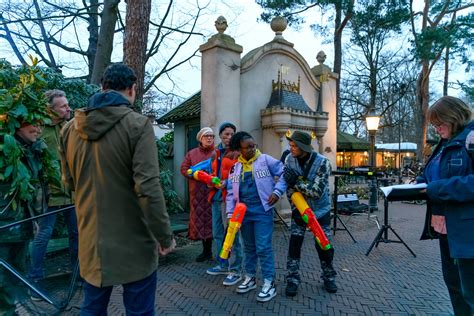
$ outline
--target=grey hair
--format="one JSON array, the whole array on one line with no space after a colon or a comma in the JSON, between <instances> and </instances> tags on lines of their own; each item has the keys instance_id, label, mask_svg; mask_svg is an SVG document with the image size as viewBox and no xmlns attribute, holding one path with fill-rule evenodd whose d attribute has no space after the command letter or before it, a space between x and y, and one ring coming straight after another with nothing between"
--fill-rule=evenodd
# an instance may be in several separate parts
<instances>
[{"instance_id":1,"label":"grey hair","mask_svg":"<svg viewBox=\"0 0 474 316\"><path fill-rule=\"evenodd\" d=\"M46 98L49 106L52 107L54 106L53 102L55 97L66 97L66 93L64 91L57 89L51 89L53 90L49 90L45 91L44 95Z\"/></svg>"}]
</instances>

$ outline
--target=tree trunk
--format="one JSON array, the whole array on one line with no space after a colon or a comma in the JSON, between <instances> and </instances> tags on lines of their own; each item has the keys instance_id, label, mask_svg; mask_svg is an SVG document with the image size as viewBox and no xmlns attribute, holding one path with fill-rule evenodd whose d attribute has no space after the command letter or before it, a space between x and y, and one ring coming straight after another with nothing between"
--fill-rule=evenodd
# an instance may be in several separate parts
<instances>
[{"instance_id":1,"label":"tree trunk","mask_svg":"<svg viewBox=\"0 0 474 316\"><path fill-rule=\"evenodd\" d=\"M422 61L422 69L417 80L417 87L416 91L417 95L416 100L416 106L415 119L416 117L415 127L419 136L417 138L417 158L420 162L424 162L424 158L423 154L426 141L427 124L426 115L429 105L429 61Z\"/></svg>"},{"instance_id":2,"label":"tree trunk","mask_svg":"<svg viewBox=\"0 0 474 316\"><path fill-rule=\"evenodd\" d=\"M101 14L101 21L98 41L96 55L95 53L94 65L91 78L91 83L95 84L99 84L103 73L105 69L110 63L113 46L114 35L118 12L118 5L121 0L104 0L104 8Z\"/></svg>"},{"instance_id":3,"label":"tree trunk","mask_svg":"<svg viewBox=\"0 0 474 316\"><path fill-rule=\"evenodd\" d=\"M339 118L340 96L340 86L342 63L342 30L340 30L342 18L342 10L339 2L336 2L335 8L336 10L335 24L334 41L334 66L333 71L339 75L336 81L336 125L339 126Z\"/></svg>"},{"instance_id":4,"label":"tree trunk","mask_svg":"<svg viewBox=\"0 0 474 316\"><path fill-rule=\"evenodd\" d=\"M449 73L449 52L450 50L448 45L446 48L445 54L444 73L443 92L443 96L447 96L448 94Z\"/></svg>"},{"instance_id":5,"label":"tree trunk","mask_svg":"<svg viewBox=\"0 0 474 316\"><path fill-rule=\"evenodd\" d=\"M90 82L92 75L94 67L94 62L97 50L98 40L99 35L98 14L98 0L90 0L90 6L88 9L89 16L88 17L88 26L87 28L89 32L89 43L88 48L86 54L87 54L88 66L89 71L87 77L89 82Z\"/></svg>"},{"instance_id":6,"label":"tree trunk","mask_svg":"<svg viewBox=\"0 0 474 316\"><path fill-rule=\"evenodd\" d=\"M136 108L141 108L144 91L144 81L145 71L146 55L149 24L151 9L151 0L129 0L127 5L126 18L126 23L123 48L124 54L124 62L134 70L137 76L137 85L135 105Z\"/></svg>"}]
</instances>

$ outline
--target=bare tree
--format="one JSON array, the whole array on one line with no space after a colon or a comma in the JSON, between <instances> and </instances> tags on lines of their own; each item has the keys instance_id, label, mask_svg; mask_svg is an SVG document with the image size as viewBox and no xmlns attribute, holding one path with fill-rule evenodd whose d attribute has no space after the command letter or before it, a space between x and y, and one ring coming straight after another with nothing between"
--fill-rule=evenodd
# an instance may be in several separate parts
<instances>
[{"instance_id":1,"label":"bare tree","mask_svg":"<svg viewBox=\"0 0 474 316\"><path fill-rule=\"evenodd\" d=\"M47 66L59 70L65 67L80 69L77 65L77 57L72 62L62 56L57 52L61 51L63 56L69 56L74 55L87 60L90 66L88 76L92 68L91 61L93 61L96 50L98 28L97 24L98 0L90 0L88 5L86 1L82 1L83 6L78 6L75 2L58 4L48 1L29 0L20 2L9 0L0 5L0 9L3 13L0 22L0 38L6 39L20 62L24 64L24 55L31 54L35 55ZM88 43L87 48L83 48L84 44L83 29L88 28Z\"/></svg>"},{"instance_id":2,"label":"bare tree","mask_svg":"<svg viewBox=\"0 0 474 316\"><path fill-rule=\"evenodd\" d=\"M91 75L90 83L99 84L102 74L106 67L110 64L113 47L116 24L118 17L118 7L120 0L104 0L104 6L100 15L101 19L100 26L100 30L97 34L97 21L90 21L89 32L94 32L90 36L90 38L97 38L97 43L95 51L89 53L93 54L93 58L89 59L89 72ZM97 0L93 1L97 4ZM92 14L89 16L97 16ZM92 45L89 46L91 49ZM91 8L96 8L95 6Z\"/></svg>"},{"instance_id":3,"label":"bare tree","mask_svg":"<svg viewBox=\"0 0 474 316\"><path fill-rule=\"evenodd\" d=\"M423 149L426 142L427 127L426 114L429 104L430 91L429 86L431 73L436 64L440 59L446 47L451 46L455 43L460 30L457 26L457 22L460 18L457 13L474 6L473 2L458 0L459 1L446 0L442 2L436 2L425 0L422 12L415 12L413 9L413 0L410 0L411 22L411 26L414 42L416 56L421 65L417 81L416 98L417 113L415 123L415 127L418 137L417 142L417 153L418 157L423 157ZM417 28L417 23L421 24Z\"/></svg>"}]
</instances>

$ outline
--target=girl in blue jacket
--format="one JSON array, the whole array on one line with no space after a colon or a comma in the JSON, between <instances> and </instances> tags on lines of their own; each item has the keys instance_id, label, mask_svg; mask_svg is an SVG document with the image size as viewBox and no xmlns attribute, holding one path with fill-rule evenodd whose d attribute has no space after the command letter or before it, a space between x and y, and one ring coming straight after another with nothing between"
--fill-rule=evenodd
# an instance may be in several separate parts
<instances>
[{"instance_id":1,"label":"girl in blue jacket","mask_svg":"<svg viewBox=\"0 0 474 316\"><path fill-rule=\"evenodd\" d=\"M462 101L454 97L446 96L438 100L428 109L427 118L441 138L439 143L430 157L426 165L423 178L416 182L427 182L426 192L429 198L425 227L422 239L439 237L440 250L443 276L449 292L455 315L474 315L474 125L472 109Z\"/></svg>"},{"instance_id":2,"label":"girl in blue jacket","mask_svg":"<svg viewBox=\"0 0 474 316\"><path fill-rule=\"evenodd\" d=\"M273 252L272 248L273 216L274 205L287 188L282 176L283 170L283 163L276 159L259 151L255 142L251 135L246 132L238 132L231 138L230 149L240 151L238 162L232 167L227 184L226 211L229 219L231 217L237 202L243 203L248 207L241 228L241 233L244 244L244 251L245 255L244 268L246 273L244 281L236 288L236 293L246 293L257 288L256 279L257 261L259 261L262 275L264 280L261 292L257 296L257 300L261 302L267 302L277 295L274 283L275 271ZM280 179L275 181L276 176Z\"/></svg>"}]
</instances>

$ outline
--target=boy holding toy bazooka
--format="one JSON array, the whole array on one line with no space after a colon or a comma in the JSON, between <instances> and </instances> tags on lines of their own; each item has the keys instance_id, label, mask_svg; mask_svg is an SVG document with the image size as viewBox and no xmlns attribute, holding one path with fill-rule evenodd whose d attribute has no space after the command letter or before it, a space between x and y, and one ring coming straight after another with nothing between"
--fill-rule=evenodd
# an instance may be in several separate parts
<instances>
[{"instance_id":1,"label":"boy holding toy bazooka","mask_svg":"<svg viewBox=\"0 0 474 316\"><path fill-rule=\"evenodd\" d=\"M301 250L307 225L297 208L297 206L292 198L293 193L300 192L309 205L326 236L330 236L331 232L330 227L330 214L331 204L330 200L328 179L331 171L331 166L329 160L325 157L313 151L311 144L312 137L308 134L300 131L295 131L291 136L287 136L291 154L286 157L283 176L287 184L287 193L288 199L292 201L292 210L291 233L287 263L286 289L285 292L287 296L296 296L300 280L299 267L301 254ZM333 267L333 261L334 251L333 247L321 247L319 243L315 242L316 249L320 260L322 271L322 277L326 291L334 293L338 290L335 281L336 272Z\"/></svg>"}]
</instances>

